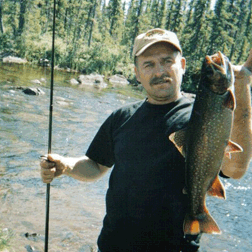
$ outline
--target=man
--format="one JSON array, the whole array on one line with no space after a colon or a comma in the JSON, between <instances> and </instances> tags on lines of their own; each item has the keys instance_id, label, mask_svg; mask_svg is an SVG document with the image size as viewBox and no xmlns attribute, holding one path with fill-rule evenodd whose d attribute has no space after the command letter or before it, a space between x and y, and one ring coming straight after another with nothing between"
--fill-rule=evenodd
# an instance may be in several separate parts
<instances>
[{"instance_id":1,"label":"man","mask_svg":"<svg viewBox=\"0 0 252 252\"><path fill-rule=\"evenodd\" d=\"M114 166L109 181L109 186L106 197L106 214L98 241L99 252L121 252L190 251L198 251L200 236L183 236L183 222L187 206L187 196L182 192L185 184L184 169L184 159L174 146L168 139L169 134L187 126L192 108L192 103L181 95L180 88L185 70L186 62L182 55L182 50L176 35L172 32L160 29L153 29L138 36L135 40L133 51L135 62L135 71L137 79L143 86L147 93L147 99L124 107L112 113L99 130L87 151L86 156L79 158L68 158L52 154L41 160L41 175L44 182L49 183L57 176L64 174L83 181L89 181L101 177L110 167Z\"/></svg>"}]
</instances>

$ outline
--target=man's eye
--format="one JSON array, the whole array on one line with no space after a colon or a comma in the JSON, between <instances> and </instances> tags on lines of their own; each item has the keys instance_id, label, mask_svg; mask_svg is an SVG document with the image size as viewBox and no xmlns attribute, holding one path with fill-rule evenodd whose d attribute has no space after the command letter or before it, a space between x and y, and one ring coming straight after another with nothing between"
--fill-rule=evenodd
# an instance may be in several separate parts
<instances>
[{"instance_id":1,"label":"man's eye","mask_svg":"<svg viewBox=\"0 0 252 252\"><path fill-rule=\"evenodd\" d=\"M154 65L150 63L146 64L145 63L144 68L150 68Z\"/></svg>"},{"instance_id":2,"label":"man's eye","mask_svg":"<svg viewBox=\"0 0 252 252\"><path fill-rule=\"evenodd\" d=\"M171 63L174 62L170 59L167 59L166 58L165 63Z\"/></svg>"}]
</instances>

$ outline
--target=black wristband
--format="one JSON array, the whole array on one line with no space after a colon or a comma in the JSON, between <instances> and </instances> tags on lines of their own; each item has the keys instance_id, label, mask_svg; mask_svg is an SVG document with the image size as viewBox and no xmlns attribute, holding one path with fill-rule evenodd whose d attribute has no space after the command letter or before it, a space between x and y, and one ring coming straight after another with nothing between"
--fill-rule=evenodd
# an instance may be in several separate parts
<instances>
[{"instance_id":1,"label":"black wristband","mask_svg":"<svg viewBox=\"0 0 252 252\"><path fill-rule=\"evenodd\" d=\"M219 172L219 176L220 176L224 178L231 178L229 177L225 175L224 175L222 171Z\"/></svg>"}]
</instances>

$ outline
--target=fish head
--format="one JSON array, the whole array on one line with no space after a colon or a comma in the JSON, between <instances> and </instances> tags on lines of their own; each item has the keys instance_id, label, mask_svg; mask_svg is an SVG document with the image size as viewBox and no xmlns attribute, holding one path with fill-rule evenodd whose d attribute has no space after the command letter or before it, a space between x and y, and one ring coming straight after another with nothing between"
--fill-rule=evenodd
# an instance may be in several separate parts
<instances>
[{"instance_id":1,"label":"fish head","mask_svg":"<svg viewBox=\"0 0 252 252\"><path fill-rule=\"evenodd\" d=\"M213 55L209 56L207 55L204 60L202 68L201 81L203 85L208 88L213 92L219 94L223 94L229 89L233 91L234 87L234 74L232 66L227 57L219 51L219 52Z\"/></svg>"}]
</instances>

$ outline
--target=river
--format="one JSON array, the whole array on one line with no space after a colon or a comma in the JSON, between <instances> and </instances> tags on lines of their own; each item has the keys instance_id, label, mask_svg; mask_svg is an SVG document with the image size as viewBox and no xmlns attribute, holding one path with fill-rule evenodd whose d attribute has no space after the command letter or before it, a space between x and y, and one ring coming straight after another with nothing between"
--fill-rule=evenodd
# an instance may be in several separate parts
<instances>
[{"instance_id":1,"label":"river","mask_svg":"<svg viewBox=\"0 0 252 252\"><path fill-rule=\"evenodd\" d=\"M40 156L47 153L48 139L50 79L50 71L43 68L37 68L26 66L0 65L0 142L0 233L10 235L9 250L14 252L43 251L44 247L45 211L46 186L42 182L40 178L39 165ZM83 155L100 125L113 110L123 105L140 99L131 89L111 89L104 91L93 89L84 90L69 85L69 81L75 74L56 72L55 77L53 122L52 145L52 152L72 156L79 156ZM66 176L55 179L51 184L49 248L49 252L85 252L96 251L96 240L100 230L105 210L104 200L108 181L109 173L94 183L80 182ZM209 210L219 225L222 231L222 235L203 235L201 245L201 252L215 252L252 251L252 238L251 234L252 212L252 172L251 167L241 180L222 179L225 186L227 197L226 201L208 197L207 202ZM47 80L40 87L46 95L36 96L25 95L21 90L12 90L10 86L35 86L30 80L43 78Z\"/></svg>"}]
</instances>

